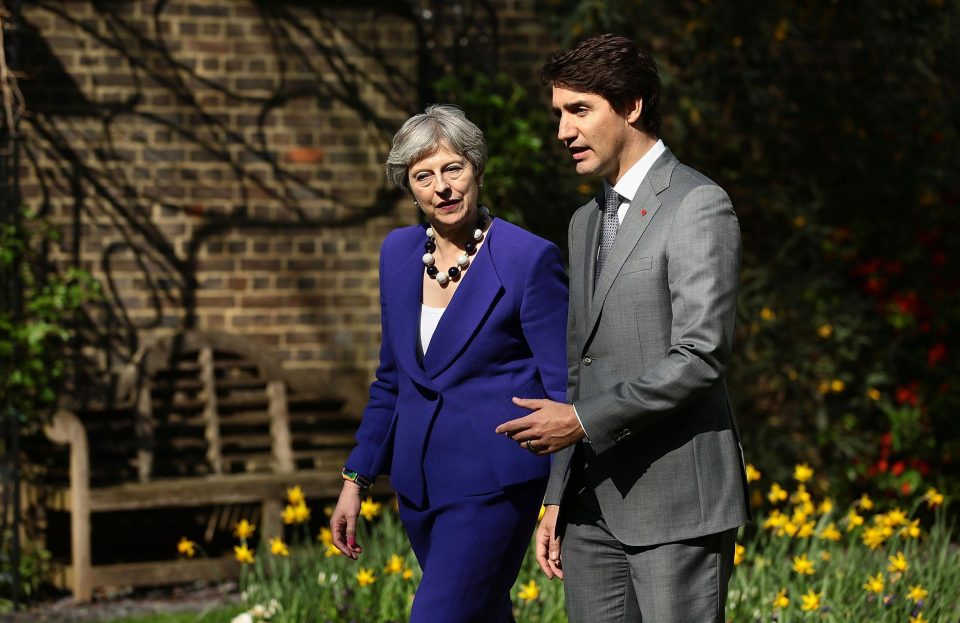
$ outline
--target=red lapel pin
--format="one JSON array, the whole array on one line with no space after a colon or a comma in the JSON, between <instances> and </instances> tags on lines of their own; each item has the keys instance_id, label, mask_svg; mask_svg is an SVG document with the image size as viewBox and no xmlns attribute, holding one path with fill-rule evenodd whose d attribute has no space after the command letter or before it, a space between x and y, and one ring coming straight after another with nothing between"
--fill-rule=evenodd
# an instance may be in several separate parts
<instances>
[{"instance_id":1,"label":"red lapel pin","mask_svg":"<svg viewBox=\"0 0 960 623\"><path fill-rule=\"evenodd\" d=\"M647 213L648 212L644 209L642 209L641 212L641 216L645 216Z\"/></svg>"}]
</instances>

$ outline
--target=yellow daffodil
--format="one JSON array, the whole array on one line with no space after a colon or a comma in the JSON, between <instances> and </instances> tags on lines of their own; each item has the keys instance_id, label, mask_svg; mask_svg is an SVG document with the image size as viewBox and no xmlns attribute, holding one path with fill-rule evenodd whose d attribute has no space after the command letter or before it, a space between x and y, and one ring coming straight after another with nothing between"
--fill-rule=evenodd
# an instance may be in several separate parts
<instances>
[{"instance_id":1,"label":"yellow daffodil","mask_svg":"<svg viewBox=\"0 0 960 623\"><path fill-rule=\"evenodd\" d=\"M746 466L746 478L748 483L758 481L761 477L761 472L756 469L754 465L748 463Z\"/></svg>"},{"instance_id":2,"label":"yellow daffodil","mask_svg":"<svg viewBox=\"0 0 960 623\"><path fill-rule=\"evenodd\" d=\"M289 550L287 544L284 543L282 539L278 537L270 538L270 542L271 554L285 557L289 555Z\"/></svg>"},{"instance_id":3,"label":"yellow daffodil","mask_svg":"<svg viewBox=\"0 0 960 623\"><path fill-rule=\"evenodd\" d=\"M800 608L804 611L811 611L818 610L821 605L821 594L816 592L811 588L808 592L801 596L802 603Z\"/></svg>"},{"instance_id":4,"label":"yellow daffodil","mask_svg":"<svg viewBox=\"0 0 960 623\"><path fill-rule=\"evenodd\" d=\"M308 506L304 503L301 503L294 506L294 521L299 524L307 521L310 517L311 512Z\"/></svg>"},{"instance_id":5,"label":"yellow daffodil","mask_svg":"<svg viewBox=\"0 0 960 623\"><path fill-rule=\"evenodd\" d=\"M296 515L296 511L295 507L291 505L287 505L282 512L282 520L284 524L290 525L294 523Z\"/></svg>"},{"instance_id":6,"label":"yellow daffodil","mask_svg":"<svg viewBox=\"0 0 960 623\"><path fill-rule=\"evenodd\" d=\"M879 401L881 397L881 393L877 388L871 388L867 391L867 395L869 399L875 402Z\"/></svg>"},{"instance_id":7,"label":"yellow daffodil","mask_svg":"<svg viewBox=\"0 0 960 623\"><path fill-rule=\"evenodd\" d=\"M333 539L332 532L329 528L325 527L321 528L317 538L325 545L329 545L333 543Z\"/></svg>"},{"instance_id":8,"label":"yellow daffodil","mask_svg":"<svg viewBox=\"0 0 960 623\"><path fill-rule=\"evenodd\" d=\"M768 517L764 521L762 527L765 529L780 529L788 519L785 515L775 508Z\"/></svg>"},{"instance_id":9,"label":"yellow daffodil","mask_svg":"<svg viewBox=\"0 0 960 623\"><path fill-rule=\"evenodd\" d=\"M812 575L815 571L815 567L812 561L809 560L806 553L804 553L799 556L795 556L793 559L793 570L797 573L803 575Z\"/></svg>"},{"instance_id":10,"label":"yellow daffodil","mask_svg":"<svg viewBox=\"0 0 960 623\"><path fill-rule=\"evenodd\" d=\"M909 623L930 623L923 616L923 612L918 612L917 616L911 616L909 619Z\"/></svg>"},{"instance_id":11,"label":"yellow daffodil","mask_svg":"<svg viewBox=\"0 0 960 623\"><path fill-rule=\"evenodd\" d=\"M861 510L871 510L874 506L874 504L870 497L866 494L863 494L857 502L857 504Z\"/></svg>"},{"instance_id":12,"label":"yellow daffodil","mask_svg":"<svg viewBox=\"0 0 960 623\"><path fill-rule=\"evenodd\" d=\"M367 497L361 504L360 514L368 521L371 521L380 514L381 510L382 504L378 502L374 502L371 497Z\"/></svg>"},{"instance_id":13,"label":"yellow daffodil","mask_svg":"<svg viewBox=\"0 0 960 623\"><path fill-rule=\"evenodd\" d=\"M301 487L298 485L291 488L287 488L286 492L287 494L287 499L290 504L295 506L302 503L305 503L305 497Z\"/></svg>"},{"instance_id":14,"label":"yellow daffodil","mask_svg":"<svg viewBox=\"0 0 960 623\"><path fill-rule=\"evenodd\" d=\"M386 565L384 568L384 572L390 575L400 573L404 570L404 561L399 555L393 554L388 560Z\"/></svg>"},{"instance_id":15,"label":"yellow daffodil","mask_svg":"<svg viewBox=\"0 0 960 623\"><path fill-rule=\"evenodd\" d=\"M832 521L825 527L821 530L818 536L821 539L835 542L841 540L841 534Z\"/></svg>"},{"instance_id":16,"label":"yellow daffodil","mask_svg":"<svg viewBox=\"0 0 960 623\"><path fill-rule=\"evenodd\" d=\"M183 536L178 543L177 550L179 554L191 558L196 554L196 543Z\"/></svg>"},{"instance_id":17,"label":"yellow daffodil","mask_svg":"<svg viewBox=\"0 0 960 623\"><path fill-rule=\"evenodd\" d=\"M793 516L792 518L795 523L804 523L810 516L814 514L815 509L812 503L808 502L804 502L799 504L794 510Z\"/></svg>"},{"instance_id":18,"label":"yellow daffodil","mask_svg":"<svg viewBox=\"0 0 960 623\"><path fill-rule=\"evenodd\" d=\"M844 381L840 379L833 379L830 383L830 390L835 393L838 393L844 391L845 387Z\"/></svg>"},{"instance_id":19,"label":"yellow daffodil","mask_svg":"<svg viewBox=\"0 0 960 623\"><path fill-rule=\"evenodd\" d=\"M789 605L790 601L786 594L787 592L785 588L779 590L773 600L772 604L774 609L781 609L785 608Z\"/></svg>"},{"instance_id":20,"label":"yellow daffodil","mask_svg":"<svg viewBox=\"0 0 960 623\"><path fill-rule=\"evenodd\" d=\"M358 583L361 587L365 587L371 585L376 581L376 577L372 570L367 568L361 568L356 574L356 578Z\"/></svg>"},{"instance_id":21,"label":"yellow daffodil","mask_svg":"<svg viewBox=\"0 0 960 623\"><path fill-rule=\"evenodd\" d=\"M944 495L936 490L936 489L931 487L927 491L924 496L925 501L926 501L929 508L933 508L942 505L944 501Z\"/></svg>"},{"instance_id":22,"label":"yellow daffodil","mask_svg":"<svg viewBox=\"0 0 960 623\"><path fill-rule=\"evenodd\" d=\"M879 594L883 592L884 586L884 577L882 571L873 576L868 576L868 580L863 584L863 588L868 592Z\"/></svg>"},{"instance_id":23,"label":"yellow daffodil","mask_svg":"<svg viewBox=\"0 0 960 623\"><path fill-rule=\"evenodd\" d=\"M800 484L795 493L790 496L790 501L795 505L809 505L812 509L811 496L804 484Z\"/></svg>"},{"instance_id":24,"label":"yellow daffodil","mask_svg":"<svg viewBox=\"0 0 960 623\"><path fill-rule=\"evenodd\" d=\"M245 544L240 546L234 546L235 557L238 562L245 564L252 564L254 561L253 553Z\"/></svg>"},{"instance_id":25,"label":"yellow daffodil","mask_svg":"<svg viewBox=\"0 0 960 623\"><path fill-rule=\"evenodd\" d=\"M857 514L855 510L851 509L846 516L847 530L851 531L857 527L862 526L864 522L863 516Z\"/></svg>"},{"instance_id":26,"label":"yellow daffodil","mask_svg":"<svg viewBox=\"0 0 960 623\"><path fill-rule=\"evenodd\" d=\"M808 521L801 525L797 533L796 537L802 539L809 538L814 535L816 523L812 521Z\"/></svg>"},{"instance_id":27,"label":"yellow daffodil","mask_svg":"<svg viewBox=\"0 0 960 623\"><path fill-rule=\"evenodd\" d=\"M920 585L911 586L907 594L907 598L916 603L921 601L925 599L929 594L927 590Z\"/></svg>"},{"instance_id":28,"label":"yellow daffodil","mask_svg":"<svg viewBox=\"0 0 960 623\"><path fill-rule=\"evenodd\" d=\"M861 537L864 544L872 550L876 550L883 545L886 539L884 535L884 529L881 527L870 527L864 531Z\"/></svg>"},{"instance_id":29,"label":"yellow daffodil","mask_svg":"<svg viewBox=\"0 0 960 623\"><path fill-rule=\"evenodd\" d=\"M325 516L328 518L332 517L332 515L335 509L334 507L330 505L325 505L323 511Z\"/></svg>"},{"instance_id":30,"label":"yellow daffodil","mask_svg":"<svg viewBox=\"0 0 960 623\"><path fill-rule=\"evenodd\" d=\"M834 507L834 503L831 498L827 497L822 500L817 508L817 512L821 515L825 515L831 513Z\"/></svg>"},{"instance_id":31,"label":"yellow daffodil","mask_svg":"<svg viewBox=\"0 0 960 623\"><path fill-rule=\"evenodd\" d=\"M915 539L919 538L921 534L921 530L919 526L920 519L916 519L911 521L901 529L899 533L901 537Z\"/></svg>"},{"instance_id":32,"label":"yellow daffodil","mask_svg":"<svg viewBox=\"0 0 960 623\"><path fill-rule=\"evenodd\" d=\"M235 524L234 533L235 536L241 539L245 539L250 537L255 532L256 526L245 519L242 519L239 523Z\"/></svg>"},{"instance_id":33,"label":"yellow daffodil","mask_svg":"<svg viewBox=\"0 0 960 623\"><path fill-rule=\"evenodd\" d=\"M826 550L825 550L820 553L820 559L825 562L829 562L832 558L832 555L830 551Z\"/></svg>"},{"instance_id":34,"label":"yellow daffodil","mask_svg":"<svg viewBox=\"0 0 960 623\"><path fill-rule=\"evenodd\" d=\"M777 317L774 311L768 307L763 307L760 312L760 316L762 320L767 321L772 321Z\"/></svg>"},{"instance_id":35,"label":"yellow daffodil","mask_svg":"<svg viewBox=\"0 0 960 623\"><path fill-rule=\"evenodd\" d=\"M832 336L833 331L833 327L829 324L825 323L818 328L817 332L820 337L826 339Z\"/></svg>"},{"instance_id":36,"label":"yellow daffodil","mask_svg":"<svg viewBox=\"0 0 960 623\"><path fill-rule=\"evenodd\" d=\"M888 558L889 562L888 570L892 573L897 572L901 573L906 572L909 567L909 564L902 551L898 551L897 554Z\"/></svg>"},{"instance_id":37,"label":"yellow daffodil","mask_svg":"<svg viewBox=\"0 0 960 623\"><path fill-rule=\"evenodd\" d=\"M777 533L778 536L782 536L786 535L792 538L796 535L799 529L799 526L791 520L785 522Z\"/></svg>"},{"instance_id":38,"label":"yellow daffodil","mask_svg":"<svg viewBox=\"0 0 960 623\"><path fill-rule=\"evenodd\" d=\"M411 580L413 577L413 571L409 568L405 568L402 573L400 577L404 580Z\"/></svg>"},{"instance_id":39,"label":"yellow daffodil","mask_svg":"<svg viewBox=\"0 0 960 623\"><path fill-rule=\"evenodd\" d=\"M908 515L903 509L895 508L885 513L884 520L887 525L893 527L904 525L908 522Z\"/></svg>"},{"instance_id":40,"label":"yellow daffodil","mask_svg":"<svg viewBox=\"0 0 960 623\"><path fill-rule=\"evenodd\" d=\"M522 600L528 602L538 600L541 591L535 581L531 580L528 584L521 585L521 589L518 593L518 597Z\"/></svg>"},{"instance_id":41,"label":"yellow daffodil","mask_svg":"<svg viewBox=\"0 0 960 623\"><path fill-rule=\"evenodd\" d=\"M740 544L736 544L735 547L734 565L736 566L742 563L745 553L745 547Z\"/></svg>"},{"instance_id":42,"label":"yellow daffodil","mask_svg":"<svg viewBox=\"0 0 960 623\"><path fill-rule=\"evenodd\" d=\"M772 505L785 500L788 498L788 493L777 483L773 483L767 495L769 501Z\"/></svg>"},{"instance_id":43,"label":"yellow daffodil","mask_svg":"<svg viewBox=\"0 0 960 623\"><path fill-rule=\"evenodd\" d=\"M812 477L814 473L811 467L806 463L796 464L794 471L794 479L801 483L808 481Z\"/></svg>"},{"instance_id":44,"label":"yellow daffodil","mask_svg":"<svg viewBox=\"0 0 960 623\"><path fill-rule=\"evenodd\" d=\"M342 555L342 553L332 542L327 544L326 543L326 548L324 552L324 557L333 557Z\"/></svg>"},{"instance_id":45,"label":"yellow daffodil","mask_svg":"<svg viewBox=\"0 0 960 623\"><path fill-rule=\"evenodd\" d=\"M829 381L823 380L818 382L817 389L818 393L822 395L828 394L830 391L830 385Z\"/></svg>"}]
</instances>

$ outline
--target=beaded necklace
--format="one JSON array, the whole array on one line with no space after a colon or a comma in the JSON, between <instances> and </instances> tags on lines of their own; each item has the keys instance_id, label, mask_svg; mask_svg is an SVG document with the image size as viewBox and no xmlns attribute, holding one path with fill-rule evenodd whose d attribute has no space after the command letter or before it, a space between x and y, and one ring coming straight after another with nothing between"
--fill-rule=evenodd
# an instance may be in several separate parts
<instances>
[{"instance_id":1,"label":"beaded necklace","mask_svg":"<svg viewBox=\"0 0 960 623\"><path fill-rule=\"evenodd\" d=\"M426 274L437 281L439 285L444 286L449 282L458 280L463 273L470 265L470 257L477 251L477 244L483 240L484 236L483 230L490 212L486 207L481 205L478 209L478 217L473 235L473 241L466 243L464 252L457 257L455 265L442 272L436 265L436 261L432 253L436 251L436 235L432 227L426 227L427 241L424 245L425 253L422 258Z\"/></svg>"}]
</instances>

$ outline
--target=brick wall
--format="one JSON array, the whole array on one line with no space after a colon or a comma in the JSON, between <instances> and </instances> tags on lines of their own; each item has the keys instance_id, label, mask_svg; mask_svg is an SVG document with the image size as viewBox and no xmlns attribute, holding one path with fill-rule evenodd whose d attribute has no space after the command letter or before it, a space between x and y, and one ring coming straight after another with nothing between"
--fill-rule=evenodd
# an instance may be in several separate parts
<instances>
[{"instance_id":1,"label":"brick wall","mask_svg":"<svg viewBox=\"0 0 960 623\"><path fill-rule=\"evenodd\" d=\"M429 82L451 58L485 57L491 67L508 67L531 87L548 42L529 1L499 0L493 14L452 13L451 3L266 3L181 0L160 3L143 0L116 2L38 2L25 5L27 77L20 79L31 115L24 125L26 156L21 178L27 206L45 215L61 234L49 256L61 265L79 264L104 284L105 301L89 311L93 330L85 341L89 367L100 373L119 368L150 336L190 328L238 333L279 353L293 381L322 387L359 405L375 366L379 344L377 253L381 239L392 228L418 220L411 201L386 185L381 166L393 132L420 104ZM459 15L460 36L439 24L437 10Z\"/></svg>"}]
</instances>

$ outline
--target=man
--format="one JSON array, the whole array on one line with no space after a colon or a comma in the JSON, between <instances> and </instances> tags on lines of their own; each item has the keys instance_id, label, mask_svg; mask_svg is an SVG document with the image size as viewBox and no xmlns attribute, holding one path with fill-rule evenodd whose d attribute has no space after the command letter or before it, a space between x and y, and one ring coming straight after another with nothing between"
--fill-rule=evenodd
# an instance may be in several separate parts
<instances>
[{"instance_id":1,"label":"man","mask_svg":"<svg viewBox=\"0 0 960 623\"><path fill-rule=\"evenodd\" d=\"M541 76L552 84L553 109L559 120L558 138L568 147L579 174L603 177L604 193L576 211L569 226L570 300L568 331L568 403L517 398L514 403L532 410L530 415L505 423L496 429L536 454L556 453L544 504L548 507L537 532L537 560L547 577L564 579L568 614L572 622L641 621L690 623L722 620L728 581L732 571L736 528L749 519L743 458L724 380L733 337L740 258L739 226L728 195L708 178L680 163L658 138L660 81L654 61L631 41L611 34L591 38L546 63Z\"/></svg>"}]
</instances>

